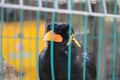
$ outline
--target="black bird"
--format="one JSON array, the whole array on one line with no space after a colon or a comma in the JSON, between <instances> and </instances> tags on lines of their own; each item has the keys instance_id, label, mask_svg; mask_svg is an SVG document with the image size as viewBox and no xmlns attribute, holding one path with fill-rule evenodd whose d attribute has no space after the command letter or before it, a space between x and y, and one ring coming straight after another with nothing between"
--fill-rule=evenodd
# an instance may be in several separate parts
<instances>
[{"instance_id":1,"label":"black bird","mask_svg":"<svg viewBox=\"0 0 120 80\"><path fill-rule=\"evenodd\" d=\"M49 24L47 28L47 32L44 38L44 40L47 40L48 44L47 48L43 50L41 54L39 56L39 76L40 80L52 80L51 76L50 59L50 46L51 48L50 43L51 45L50 41L54 40L54 66L55 76L55 80L67 80L68 78L68 46L71 42L71 80L83 80L83 60L84 52L83 45L79 44L77 40L76 40L74 36L74 32L72 28L72 30L70 40L68 36L69 36L69 24L63 23L55 23L53 24ZM88 52L88 50L87 49L86 56L86 80L96 80L96 67L94 63L94 60L92 54ZM54 39L51 38L52 34L54 34ZM54 26L54 32L52 29L52 25Z\"/></svg>"}]
</instances>

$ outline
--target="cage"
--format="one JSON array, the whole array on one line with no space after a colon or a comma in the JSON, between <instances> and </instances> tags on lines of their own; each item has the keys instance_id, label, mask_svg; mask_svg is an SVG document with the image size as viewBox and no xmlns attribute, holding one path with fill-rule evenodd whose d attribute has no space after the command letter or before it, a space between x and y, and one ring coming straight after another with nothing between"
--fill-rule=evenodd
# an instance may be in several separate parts
<instances>
[{"instance_id":1,"label":"cage","mask_svg":"<svg viewBox=\"0 0 120 80\"><path fill-rule=\"evenodd\" d=\"M89 50L93 54L97 69L97 79L95 80L120 80L120 62L119 64L120 54L119 45L120 41L119 37L120 31L119 25L120 19L120 1L118 0L0 0L0 63L1 67L0 65L1 70L0 75L2 75L0 78L3 80L5 79L5 76L3 68L4 68L4 60L8 63L18 71L20 75L20 80L39 80L37 70L38 72L38 64L36 64L38 57L41 52L46 46L46 42L43 41L43 37L46 31L46 28L49 23L59 22L68 23L75 31L75 35L78 41L84 45L84 51L86 51L86 46ZM54 80L54 68L50 69L53 71L52 78L51 80ZM69 68L68 73L70 73L70 65L69 63L68 70ZM70 74L68 74L68 80L70 80ZM87 67L84 67L84 69L83 73L85 73L85 68ZM52 68L55 64L51 64ZM68 61L70 64L70 58L69 59ZM71 54L67 55L70 57ZM51 57L52 62L54 61ZM53 56L52 53L51 56ZM85 63L84 66L86 65Z\"/></svg>"}]
</instances>

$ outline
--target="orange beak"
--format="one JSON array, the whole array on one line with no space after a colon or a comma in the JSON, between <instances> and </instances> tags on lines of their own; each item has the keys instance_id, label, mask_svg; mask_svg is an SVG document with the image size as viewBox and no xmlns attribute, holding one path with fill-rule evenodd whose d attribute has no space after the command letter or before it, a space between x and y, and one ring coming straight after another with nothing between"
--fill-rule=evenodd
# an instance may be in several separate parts
<instances>
[{"instance_id":1,"label":"orange beak","mask_svg":"<svg viewBox=\"0 0 120 80\"><path fill-rule=\"evenodd\" d=\"M54 33L51 29L48 33L46 33L43 39L43 40L48 41L61 42L63 41L63 37L59 34Z\"/></svg>"}]
</instances>

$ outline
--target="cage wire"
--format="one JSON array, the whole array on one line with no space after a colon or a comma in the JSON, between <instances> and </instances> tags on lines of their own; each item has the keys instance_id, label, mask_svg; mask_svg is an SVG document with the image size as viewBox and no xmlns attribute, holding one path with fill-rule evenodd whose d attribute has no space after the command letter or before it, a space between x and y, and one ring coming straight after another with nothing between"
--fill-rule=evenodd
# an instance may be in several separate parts
<instances>
[{"instance_id":1,"label":"cage wire","mask_svg":"<svg viewBox=\"0 0 120 80\"><path fill-rule=\"evenodd\" d=\"M120 35L120 30L119 26L120 18L119 11L120 7L119 0L0 0L0 69L1 80L5 80L4 67L4 60L8 62L11 65L19 72L20 72L20 80L33 80L37 79L38 80L38 75L37 71L38 71L39 64L34 64L38 59L39 53L41 52L43 45L47 45L40 41L42 39L41 35L44 35L44 29L42 34L40 31L41 28L46 28L46 27L49 23L60 22L69 23L70 27L69 32L70 33L73 26L74 30L75 30L75 34L80 43L84 44L84 53L86 53L86 47L89 49L94 56L94 59L96 63L97 69L97 79L95 80L120 80L120 62L119 64L120 56L120 52L119 48L120 38L119 33ZM55 47L53 46L54 42L52 40L51 43L50 61L51 65L51 74L52 79L50 80L55 80L54 65L54 51ZM68 47L68 80L72 79L71 78L71 43ZM83 80L86 80L86 54L84 54L84 60L83 66L84 64L83 73ZM25 79L25 72L27 74L28 71L29 75ZM30 70L34 68L33 67L35 68L35 72ZM52 30L54 30L54 25L52 25ZM35 76L32 75L35 74ZM40 22L43 21L42 23ZM36 78L34 77L37 76Z\"/></svg>"}]
</instances>

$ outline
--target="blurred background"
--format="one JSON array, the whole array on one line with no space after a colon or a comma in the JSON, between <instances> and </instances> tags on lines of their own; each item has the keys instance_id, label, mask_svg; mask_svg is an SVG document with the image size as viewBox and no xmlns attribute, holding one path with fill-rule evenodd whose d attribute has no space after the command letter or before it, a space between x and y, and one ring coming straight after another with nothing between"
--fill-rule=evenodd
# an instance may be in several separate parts
<instances>
[{"instance_id":1,"label":"blurred background","mask_svg":"<svg viewBox=\"0 0 120 80\"><path fill-rule=\"evenodd\" d=\"M120 0L71 0L71 4L68 4L68 0L57 0L42 0L42 8L44 9L48 9L48 11L40 10L32 10L32 8L40 6L39 5L39 0L23 0L23 5L26 6L30 6L31 8L27 9L27 8L23 10L12 5L18 5L20 4L20 0L5 0L5 4L13 4L11 5L7 5L3 7L1 5L0 8L0 80L17 80L21 79L18 77L23 76L22 79L25 80L36 80L37 78L36 61L39 54L46 46L46 42L43 42L42 39L46 31L46 28L48 24L52 22L53 18L56 19L53 21L58 22L69 23L70 18L70 14L55 12L50 12L48 8L54 8L54 6L52 6L57 4L57 8L63 10L61 9L66 10L69 8L68 5L72 6L72 10L77 11L85 11L89 13L89 10L85 9L91 7L92 12L96 13L100 13L105 14L104 9L105 9L103 1L104 2L105 1L106 11L107 9L107 14L118 15L120 15ZM73 13L72 16L72 26L75 31L76 38L78 39L80 43L84 44L84 37L87 32L87 46L90 51L94 56L97 68L100 73L98 76L100 76L99 80L120 80L120 49L119 51L120 43L120 16L119 18L109 17L103 17L91 15L85 16L85 15ZM87 1L90 1L90 6L88 5ZM85 31L85 25L87 25L87 29ZM1 4L3 0L0 0ZM52 17L54 13L55 17ZM114 74L114 79L113 77Z\"/></svg>"}]
</instances>

